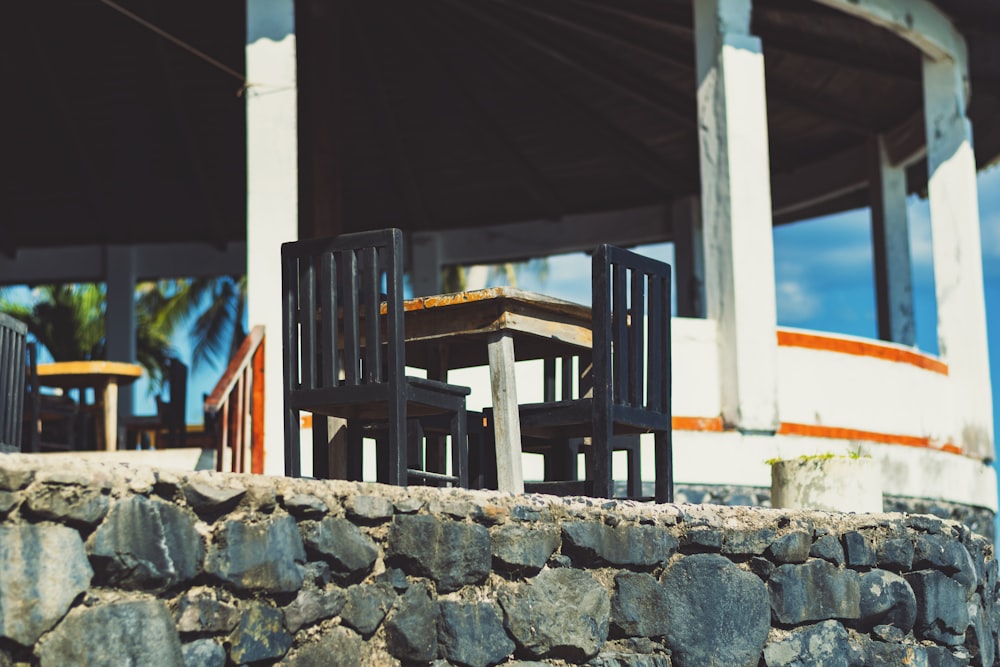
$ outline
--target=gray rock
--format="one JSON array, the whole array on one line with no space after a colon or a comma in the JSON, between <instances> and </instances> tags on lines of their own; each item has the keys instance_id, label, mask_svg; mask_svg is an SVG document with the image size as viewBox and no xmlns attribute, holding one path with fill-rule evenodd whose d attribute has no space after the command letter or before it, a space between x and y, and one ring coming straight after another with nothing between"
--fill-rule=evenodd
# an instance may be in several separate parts
<instances>
[{"instance_id":1,"label":"gray rock","mask_svg":"<svg viewBox=\"0 0 1000 667\"><path fill-rule=\"evenodd\" d=\"M673 667L668 655L650 654L646 655L612 651L607 651L600 654L588 663L586 667Z\"/></svg>"},{"instance_id":2,"label":"gray rock","mask_svg":"<svg viewBox=\"0 0 1000 667\"><path fill-rule=\"evenodd\" d=\"M900 576L885 570L876 569L860 575L860 607L861 627L868 629L878 625L890 625L906 633L912 629L916 618L916 599L910 585Z\"/></svg>"},{"instance_id":3,"label":"gray rock","mask_svg":"<svg viewBox=\"0 0 1000 667\"><path fill-rule=\"evenodd\" d=\"M988 616L977 594L968 605L970 624L966 632L965 647L974 660L978 660L979 664L986 665L994 665L996 650L995 641L991 632Z\"/></svg>"},{"instance_id":4,"label":"gray rock","mask_svg":"<svg viewBox=\"0 0 1000 667\"><path fill-rule=\"evenodd\" d=\"M667 633L670 602L666 590L650 574L626 572L616 573L614 593L611 598L611 623L618 633L630 637L646 637L661 636Z\"/></svg>"},{"instance_id":5,"label":"gray rock","mask_svg":"<svg viewBox=\"0 0 1000 667\"><path fill-rule=\"evenodd\" d=\"M233 662L241 664L282 657L292 645L293 637L284 630L281 611L272 607L257 603L251 603L244 609L237 627L230 637L229 655Z\"/></svg>"},{"instance_id":6,"label":"gray rock","mask_svg":"<svg viewBox=\"0 0 1000 667\"><path fill-rule=\"evenodd\" d=\"M302 645L281 664L285 667L356 667L363 664L362 659L363 639L356 632L341 626L337 626L320 632L316 641Z\"/></svg>"},{"instance_id":7,"label":"gray rock","mask_svg":"<svg viewBox=\"0 0 1000 667\"><path fill-rule=\"evenodd\" d=\"M23 646L30 646L65 614L76 597L87 589L94 574L86 556L83 543L77 531L64 526L48 524L0 526L0 636L9 638Z\"/></svg>"},{"instance_id":8,"label":"gray rock","mask_svg":"<svg viewBox=\"0 0 1000 667\"><path fill-rule=\"evenodd\" d=\"M154 665L165 667L183 667L185 663L177 631L164 603L158 600L146 599L111 603L95 607L73 609L37 647L40 667L63 667L67 665L85 665L89 667L118 667L122 665Z\"/></svg>"},{"instance_id":9,"label":"gray rock","mask_svg":"<svg viewBox=\"0 0 1000 667\"><path fill-rule=\"evenodd\" d=\"M17 505L20 500L19 494L8 491L0 490L0 515L6 515Z\"/></svg>"},{"instance_id":10,"label":"gray rock","mask_svg":"<svg viewBox=\"0 0 1000 667\"><path fill-rule=\"evenodd\" d=\"M968 551L960 542L937 535L918 535L914 542L914 555L912 567L916 569L936 569L944 572L965 586L969 595L976 590L977 576L975 565Z\"/></svg>"},{"instance_id":11,"label":"gray rock","mask_svg":"<svg viewBox=\"0 0 1000 667\"><path fill-rule=\"evenodd\" d=\"M34 471L22 462L18 457L0 456L0 490L11 491L17 491L27 486L32 480L34 476Z\"/></svg>"},{"instance_id":12,"label":"gray rock","mask_svg":"<svg viewBox=\"0 0 1000 667\"><path fill-rule=\"evenodd\" d=\"M381 623L396 597L395 593L389 585L384 583L362 584L349 587L346 592L347 600L340 613L344 624L367 636L373 633Z\"/></svg>"},{"instance_id":13,"label":"gray rock","mask_svg":"<svg viewBox=\"0 0 1000 667\"><path fill-rule=\"evenodd\" d=\"M488 667L502 661L514 651L516 646L506 633L499 616L493 606L487 602L473 603L444 600L439 603L441 614L438 625L438 642L443 656L451 662L468 667Z\"/></svg>"},{"instance_id":14,"label":"gray rock","mask_svg":"<svg viewBox=\"0 0 1000 667\"><path fill-rule=\"evenodd\" d=\"M347 602L347 596L345 591L336 588L327 591L307 590L301 590L294 601L282 609L286 628L292 633L296 632L302 627L324 619L330 618L338 614Z\"/></svg>"},{"instance_id":15,"label":"gray rock","mask_svg":"<svg viewBox=\"0 0 1000 667\"><path fill-rule=\"evenodd\" d=\"M70 485L46 485L27 495L26 506L30 513L41 518L87 526L95 526L108 512L109 500L99 489Z\"/></svg>"},{"instance_id":16,"label":"gray rock","mask_svg":"<svg viewBox=\"0 0 1000 667\"><path fill-rule=\"evenodd\" d=\"M871 635L875 638L888 643L901 643L905 640L906 633L901 629L891 625L878 625L872 628Z\"/></svg>"},{"instance_id":17,"label":"gray rock","mask_svg":"<svg viewBox=\"0 0 1000 667\"><path fill-rule=\"evenodd\" d=\"M909 570L912 565L914 554L914 546L910 539L906 538L895 538L884 542L877 548L877 563L879 568L900 572Z\"/></svg>"},{"instance_id":18,"label":"gray rock","mask_svg":"<svg viewBox=\"0 0 1000 667\"><path fill-rule=\"evenodd\" d=\"M135 496L116 503L105 520L87 541L87 549L100 580L126 588L166 588L191 579L199 574L204 557L204 543L195 526L196 520L193 514L169 503L156 499Z\"/></svg>"},{"instance_id":19,"label":"gray rock","mask_svg":"<svg viewBox=\"0 0 1000 667\"><path fill-rule=\"evenodd\" d=\"M541 520L541 514L537 509L523 505L516 505L511 510L511 518L518 521L533 522Z\"/></svg>"},{"instance_id":20,"label":"gray rock","mask_svg":"<svg viewBox=\"0 0 1000 667\"><path fill-rule=\"evenodd\" d=\"M384 571L375 577L374 581L379 582L384 582L390 585L398 593L404 592L410 587L405 572L397 568L389 568Z\"/></svg>"},{"instance_id":21,"label":"gray rock","mask_svg":"<svg viewBox=\"0 0 1000 667\"><path fill-rule=\"evenodd\" d=\"M329 562L333 575L342 581L357 582L369 573L378 555L378 549L369 537L363 534L356 526L346 519L338 517L327 517L320 521L304 521L298 524L305 546L310 554L314 554Z\"/></svg>"},{"instance_id":22,"label":"gray rock","mask_svg":"<svg viewBox=\"0 0 1000 667\"><path fill-rule=\"evenodd\" d=\"M748 562L750 570L762 580L766 582L777 566L767 558L754 556Z\"/></svg>"},{"instance_id":23,"label":"gray rock","mask_svg":"<svg viewBox=\"0 0 1000 667\"><path fill-rule=\"evenodd\" d=\"M684 545L694 550L706 550L717 551L721 550L724 539L723 532L719 529L708 526L697 526L688 529L683 538Z\"/></svg>"},{"instance_id":24,"label":"gray rock","mask_svg":"<svg viewBox=\"0 0 1000 667\"><path fill-rule=\"evenodd\" d=\"M253 524L235 520L227 521L217 529L205 563L205 571L239 589L272 592L296 592L303 582L303 570L300 566L306 559L301 537L294 520L289 515L277 515Z\"/></svg>"},{"instance_id":25,"label":"gray rock","mask_svg":"<svg viewBox=\"0 0 1000 667\"><path fill-rule=\"evenodd\" d=\"M398 598L395 606L385 621L386 642L389 653L395 657L405 661L428 662L437 656L437 623L440 612L437 602L426 585L418 584L410 587L404 595Z\"/></svg>"},{"instance_id":26,"label":"gray rock","mask_svg":"<svg viewBox=\"0 0 1000 667\"><path fill-rule=\"evenodd\" d=\"M847 566L854 568L864 568L875 567L877 561L874 549L866 536L862 533L858 531L849 531L843 534L842 538Z\"/></svg>"},{"instance_id":27,"label":"gray rock","mask_svg":"<svg viewBox=\"0 0 1000 667\"><path fill-rule=\"evenodd\" d=\"M865 647L866 659L866 664L871 665L901 666L912 667L929 667L928 657L925 648L921 646L886 643L871 640Z\"/></svg>"},{"instance_id":28,"label":"gray rock","mask_svg":"<svg viewBox=\"0 0 1000 667\"><path fill-rule=\"evenodd\" d=\"M220 600L216 591L210 588L198 588L187 591L179 600L176 616L176 622L178 630L183 633L213 633L228 632L234 628L239 619L240 613L236 606Z\"/></svg>"},{"instance_id":29,"label":"gray rock","mask_svg":"<svg viewBox=\"0 0 1000 667\"><path fill-rule=\"evenodd\" d=\"M200 639L182 645L182 654L185 667L226 667L226 652L223 646L213 639Z\"/></svg>"},{"instance_id":30,"label":"gray rock","mask_svg":"<svg viewBox=\"0 0 1000 667\"><path fill-rule=\"evenodd\" d=\"M944 647L936 646L927 646L925 650L928 660L928 667L969 667L972 658L963 652L959 655Z\"/></svg>"},{"instance_id":31,"label":"gray rock","mask_svg":"<svg viewBox=\"0 0 1000 667\"><path fill-rule=\"evenodd\" d=\"M810 550L810 556L824 560L838 566L845 564L845 555L843 547L834 535L825 535L818 538L813 544Z\"/></svg>"},{"instance_id":32,"label":"gray rock","mask_svg":"<svg viewBox=\"0 0 1000 667\"><path fill-rule=\"evenodd\" d=\"M394 511L393 503L389 499L372 495L354 495L346 499L345 506L348 516L365 521L379 522L387 520L393 517Z\"/></svg>"},{"instance_id":33,"label":"gray rock","mask_svg":"<svg viewBox=\"0 0 1000 667\"><path fill-rule=\"evenodd\" d=\"M407 574L432 578L436 582L439 593L454 591L465 585L478 583L484 580L491 568L491 549L489 532L484 526L472 524L464 524L427 515L404 515L395 517L389 532L387 554L391 562L398 563Z\"/></svg>"},{"instance_id":34,"label":"gray rock","mask_svg":"<svg viewBox=\"0 0 1000 667\"><path fill-rule=\"evenodd\" d=\"M246 488L233 488L198 478L186 480L182 485L182 490L187 503L197 514L220 514L235 507L246 494Z\"/></svg>"},{"instance_id":35,"label":"gray rock","mask_svg":"<svg viewBox=\"0 0 1000 667\"><path fill-rule=\"evenodd\" d=\"M966 630L970 623L964 585L936 570L923 570L915 572L907 573L904 577L913 590L917 604L917 615L914 630L917 637L926 639L951 646L963 645Z\"/></svg>"},{"instance_id":36,"label":"gray rock","mask_svg":"<svg viewBox=\"0 0 1000 667\"><path fill-rule=\"evenodd\" d=\"M812 540L810 534L804 531L798 530L789 533L775 540L768 548L767 553L776 564L802 563L807 560L812 544Z\"/></svg>"},{"instance_id":37,"label":"gray rock","mask_svg":"<svg viewBox=\"0 0 1000 667\"><path fill-rule=\"evenodd\" d=\"M293 493L283 498L283 504L287 511L294 516L300 518L321 518L329 509L325 502L311 494L301 494Z\"/></svg>"},{"instance_id":38,"label":"gray rock","mask_svg":"<svg viewBox=\"0 0 1000 667\"><path fill-rule=\"evenodd\" d=\"M943 521L936 517L924 514L914 514L906 517L905 524L908 528L918 531L935 534L945 534L945 525Z\"/></svg>"},{"instance_id":39,"label":"gray rock","mask_svg":"<svg viewBox=\"0 0 1000 667\"><path fill-rule=\"evenodd\" d=\"M674 561L661 576L661 583L666 593L667 620L666 645L672 652L672 659L676 667L756 667L768 635L769 621L767 588L758 577L739 568L726 558L715 554L696 554Z\"/></svg>"},{"instance_id":40,"label":"gray rock","mask_svg":"<svg viewBox=\"0 0 1000 667\"><path fill-rule=\"evenodd\" d=\"M763 554L770 544L774 541L776 534L775 530L765 528L757 529L745 528L747 529L731 530L726 532L724 542L721 550L723 554L746 555L758 555Z\"/></svg>"},{"instance_id":41,"label":"gray rock","mask_svg":"<svg viewBox=\"0 0 1000 667\"><path fill-rule=\"evenodd\" d=\"M544 570L524 583L507 586L497 595L504 614L504 626L517 644L530 658L559 658L579 662L595 657L606 640L609 628L610 602L607 592L589 573L570 569Z\"/></svg>"},{"instance_id":42,"label":"gray rock","mask_svg":"<svg viewBox=\"0 0 1000 667\"><path fill-rule=\"evenodd\" d=\"M860 593L858 573L852 570L840 570L828 562L820 560L811 560L801 565L781 565L772 574L767 586L770 594L771 606L775 618L782 624L794 625L806 622L830 619L860 619Z\"/></svg>"},{"instance_id":43,"label":"gray rock","mask_svg":"<svg viewBox=\"0 0 1000 667\"><path fill-rule=\"evenodd\" d=\"M849 634L838 621L828 620L816 624L792 630L787 637L777 641L768 642L764 649L764 659L767 667L864 667L864 652L850 641Z\"/></svg>"},{"instance_id":44,"label":"gray rock","mask_svg":"<svg viewBox=\"0 0 1000 667\"><path fill-rule=\"evenodd\" d=\"M621 525L613 527L591 521L565 522L562 527L563 553L568 555L578 564L607 564L623 566L651 567L666 562L678 547L678 539L661 527L646 525Z\"/></svg>"},{"instance_id":45,"label":"gray rock","mask_svg":"<svg viewBox=\"0 0 1000 667\"><path fill-rule=\"evenodd\" d=\"M558 527L551 525L541 525L530 527L512 523L499 526L491 532L491 548L494 566L501 570L520 573L535 574L543 567L560 543L560 533Z\"/></svg>"}]
</instances>

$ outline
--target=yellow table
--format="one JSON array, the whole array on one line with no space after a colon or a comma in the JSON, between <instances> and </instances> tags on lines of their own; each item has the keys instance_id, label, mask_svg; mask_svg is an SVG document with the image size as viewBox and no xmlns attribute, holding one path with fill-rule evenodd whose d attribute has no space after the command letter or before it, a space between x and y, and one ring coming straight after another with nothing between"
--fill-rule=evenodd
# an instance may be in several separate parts
<instances>
[{"instance_id":1,"label":"yellow table","mask_svg":"<svg viewBox=\"0 0 1000 667\"><path fill-rule=\"evenodd\" d=\"M143 372L142 366L132 363L108 361L69 361L37 365L40 386L81 390L81 403L83 389L92 388L95 393L95 403L101 415L101 427L98 431L99 447L109 451L117 451L118 419L118 387L130 384L139 378Z\"/></svg>"}]
</instances>

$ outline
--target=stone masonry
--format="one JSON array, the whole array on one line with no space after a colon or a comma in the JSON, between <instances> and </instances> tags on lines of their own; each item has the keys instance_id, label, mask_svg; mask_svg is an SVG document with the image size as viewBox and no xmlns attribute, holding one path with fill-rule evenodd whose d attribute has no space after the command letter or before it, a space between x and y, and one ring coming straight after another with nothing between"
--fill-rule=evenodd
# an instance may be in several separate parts
<instances>
[{"instance_id":1,"label":"stone masonry","mask_svg":"<svg viewBox=\"0 0 1000 667\"><path fill-rule=\"evenodd\" d=\"M59 468L36 456L0 454L0 666L141 665L204 667L235 665L419 665L481 667L496 665L588 665L599 667L997 666L998 572L992 544L962 524L925 515L893 514L859 515L700 505L651 505L590 499L474 492L211 473L174 473L135 467L87 464Z\"/></svg>"}]
</instances>

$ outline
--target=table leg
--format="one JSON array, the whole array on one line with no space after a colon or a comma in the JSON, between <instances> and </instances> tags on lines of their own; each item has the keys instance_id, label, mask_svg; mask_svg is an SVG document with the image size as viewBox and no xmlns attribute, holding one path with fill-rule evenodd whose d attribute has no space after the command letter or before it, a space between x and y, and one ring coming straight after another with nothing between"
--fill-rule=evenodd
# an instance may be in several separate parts
<instances>
[{"instance_id":1,"label":"table leg","mask_svg":"<svg viewBox=\"0 0 1000 667\"><path fill-rule=\"evenodd\" d=\"M494 415L497 462L497 475L499 491L523 494L524 489L521 458L521 439L514 369L515 362L513 340L509 332L499 331L489 335L488 348Z\"/></svg>"},{"instance_id":2,"label":"table leg","mask_svg":"<svg viewBox=\"0 0 1000 667\"><path fill-rule=\"evenodd\" d=\"M117 383L111 379L104 387L102 401L103 423L103 441L104 446L107 451L117 451L117 435L118 427L117 416L118 404L118 390Z\"/></svg>"}]
</instances>

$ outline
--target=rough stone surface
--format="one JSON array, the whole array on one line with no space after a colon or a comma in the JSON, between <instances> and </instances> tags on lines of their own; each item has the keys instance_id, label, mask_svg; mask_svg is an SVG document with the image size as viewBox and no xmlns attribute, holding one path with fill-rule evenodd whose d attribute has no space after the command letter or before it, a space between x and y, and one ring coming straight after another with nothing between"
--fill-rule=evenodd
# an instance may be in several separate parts
<instances>
[{"instance_id":1,"label":"rough stone surface","mask_svg":"<svg viewBox=\"0 0 1000 667\"><path fill-rule=\"evenodd\" d=\"M828 620L816 624L792 630L785 638L770 641L763 650L766 667L865 667L864 651L851 642L846 630L838 621ZM890 663L883 663L888 667Z\"/></svg>"},{"instance_id":2,"label":"rough stone surface","mask_svg":"<svg viewBox=\"0 0 1000 667\"><path fill-rule=\"evenodd\" d=\"M281 611L272 607L261 604L252 603L244 609L238 625L230 637L231 644L229 652L231 659L238 664L250 663L268 659L279 658L285 654L292 644L294 638L284 630Z\"/></svg>"},{"instance_id":3,"label":"rough stone surface","mask_svg":"<svg viewBox=\"0 0 1000 667\"><path fill-rule=\"evenodd\" d=\"M560 531L556 526L544 525L529 528L518 524L505 524L491 531L491 548L494 567L505 571L535 574L543 567L560 543Z\"/></svg>"},{"instance_id":4,"label":"rough stone surface","mask_svg":"<svg viewBox=\"0 0 1000 667\"><path fill-rule=\"evenodd\" d=\"M199 514L211 514L224 512L233 508L246 494L246 490L223 485L217 482L212 482L199 478L190 479L182 485L183 494L189 506Z\"/></svg>"},{"instance_id":5,"label":"rough stone surface","mask_svg":"<svg viewBox=\"0 0 1000 667\"><path fill-rule=\"evenodd\" d=\"M407 574L428 577L436 582L439 592L455 591L465 585L481 582L491 570L491 548L489 532L484 526L465 524L426 515L404 515L395 517L388 536L388 557L399 564Z\"/></svg>"},{"instance_id":6,"label":"rough stone surface","mask_svg":"<svg viewBox=\"0 0 1000 667\"><path fill-rule=\"evenodd\" d=\"M630 637L646 637L661 636L667 633L670 610L670 602L666 589L653 577L646 573L619 572L614 578L614 592L611 599L611 623L615 633Z\"/></svg>"},{"instance_id":7,"label":"rough stone surface","mask_svg":"<svg viewBox=\"0 0 1000 667\"><path fill-rule=\"evenodd\" d=\"M294 493L283 498L283 504L287 511L295 517L307 519L312 518L320 518L324 516L329 509L325 502L314 495Z\"/></svg>"},{"instance_id":8,"label":"rough stone surface","mask_svg":"<svg viewBox=\"0 0 1000 667\"><path fill-rule=\"evenodd\" d=\"M666 593L668 614L666 640L676 667L756 667L768 634L769 622L767 589L758 577L741 569L724 557L713 554L697 554L675 561L660 577Z\"/></svg>"},{"instance_id":9,"label":"rough stone surface","mask_svg":"<svg viewBox=\"0 0 1000 667\"><path fill-rule=\"evenodd\" d=\"M367 636L373 633L381 623L396 597L394 590L386 583L354 585L346 590L347 600L340 613L344 624Z\"/></svg>"},{"instance_id":10,"label":"rough stone surface","mask_svg":"<svg viewBox=\"0 0 1000 667\"><path fill-rule=\"evenodd\" d=\"M930 568L939 569L953 578L964 586L970 594L975 590L977 578L975 565L969 553L961 543L955 540L947 539L939 535L919 535L914 541L913 569Z\"/></svg>"},{"instance_id":11,"label":"rough stone surface","mask_svg":"<svg viewBox=\"0 0 1000 667\"><path fill-rule=\"evenodd\" d=\"M25 465L18 457L0 455L0 490L11 491L17 491L27 486L34 479L35 472L29 465Z\"/></svg>"},{"instance_id":12,"label":"rough stone surface","mask_svg":"<svg viewBox=\"0 0 1000 667\"><path fill-rule=\"evenodd\" d=\"M35 493L29 496L26 505L30 513L41 518L87 526L93 526L105 516L109 507L109 500L99 489L70 485L46 485Z\"/></svg>"},{"instance_id":13,"label":"rough stone surface","mask_svg":"<svg viewBox=\"0 0 1000 667\"><path fill-rule=\"evenodd\" d=\"M345 506L348 516L366 521L383 521L392 518L394 511L393 503L389 499L372 495L354 495L347 499Z\"/></svg>"},{"instance_id":14,"label":"rough stone surface","mask_svg":"<svg viewBox=\"0 0 1000 667\"><path fill-rule=\"evenodd\" d=\"M970 656L963 654L958 656L950 650L944 647L934 646L924 647L928 660L928 667L968 667L971 662Z\"/></svg>"},{"instance_id":15,"label":"rough stone surface","mask_svg":"<svg viewBox=\"0 0 1000 667\"><path fill-rule=\"evenodd\" d=\"M249 523L237 520L226 521L217 531L206 560L205 570L238 589L255 590L270 592L296 592L303 582L303 571L300 566L306 559L301 537L294 520L288 514L268 518L259 523Z\"/></svg>"},{"instance_id":16,"label":"rough stone surface","mask_svg":"<svg viewBox=\"0 0 1000 667\"><path fill-rule=\"evenodd\" d=\"M72 610L40 644L37 650L40 667L63 667L67 665L86 665L90 667L118 667L122 665L155 665L165 667L184 667L184 661L180 640L172 619L165 605L159 600L146 599L120 602L89 608Z\"/></svg>"},{"instance_id":17,"label":"rough stone surface","mask_svg":"<svg viewBox=\"0 0 1000 667\"><path fill-rule=\"evenodd\" d=\"M0 490L0 515L6 515L20 502L20 498L17 493L8 491Z\"/></svg>"},{"instance_id":18,"label":"rough stone surface","mask_svg":"<svg viewBox=\"0 0 1000 667\"><path fill-rule=\"evenodd\" d=\"M362 637L352 630L341 626L337 626L323 631L314 642L304 644L293 654L281 663L287 667L356 667L363 664L362 658L364 645Z\"/></svg>"},{"instance_id":19,"label":"rough stone surface","mask_svg":"<svg viewBox=\"0 0 1000 667\"><path fill-rule=\"evenodd\" d=\"M600 654L588 663L588 667L673 667L669 656L658 654L638 654L608 651Z\"/></svg>"},{"instance_id":20,"label":"rough stone surface","mask_svg":"<svg viewBox=\"0 0 1000 667\"><path fill-rule=\"evenodd\" d=\"M200 639L182 645L182 655L185 667L226 667L226 651L222 645L212 639Z\"/></svg>"},{"instance_id":21,"label":"rough stone surface","mask_svg":"<svg viewBox=\"0 0 1000 667\"><path fill-rule=\"evenodd\" d=\"M341 589L335 588L327 591L307 590L301 590L293 602L286 606L283 610L285 625L289 632L295 633L302 627L324 619L330 618L339 613L346 603L347 599L347 593Z\"/></svg>"},{"instance_id":22,"label":"rough stone surface","mask_svg":"<svg viewBox=\"0 0 1000 667\"><path fill-rule=\"evenodd\" d=\"M804 563L808 557L812 544L811 536L806 531L793 531L775 540L768 548L768 553L775 564Z\"/></svg>"},{"instance_id":23,"label":"rough stone surface","mask_svg":"<svg viewBox=\"0 0 1000 667\"><path fill-rule=\"evenodd\" d=\"M929 667L928 657L925 648L921 646L895 644L873 641L866 644L866 665L877 665L915 667Z\"/></svg>"},{"instance_id":24,"label":"rough stone surface","mask_svg":"<svg viewBox=\"0 0 1000 667\"><path fill-rule=\"evenodd\" d=\"M724 542L722 546L722 553L738 555L761 555L775 539L776 531L769 528L751 529L746 527L745 529L728 531L725 535Z\"/></svg>"},{"instance_id":25,"label":"rough stone surface","mask_svg":"<svg viewBox=\"0 0 1000 667\"><path fill-rule=\"evenodd\" d=\"M811 560L801 565L781 565L771 575L768 586L773 614L780 623L790 625L829 619L858 619L860 615L860 593L858 573L852 570L840 570L828 562L820 560Z\"/></svg>"},{"instance_id":26,"label":"rough stone surface","mask_svg":"<svg viewBox=\"0 0 1000 667\"><path fill-rule=\"evenodd\" d=\"M621 566L650 567L666 562L678 546L678 538L654 526L645 525L633 526L621 525L613 527L600 523L579 521L564 523L562 527L563 544L562 551L581 564L609 564Z\"/></svg>"},{"instance_id":27,"label":"rough stone surface","mask_svg":"<svg viewBox=\"0 0 1000 667\"><path fill-rule=\"evenodd\" d=\"M965 646L970 655L982 665L993 665L996 654L996 642L991 632L985 610L981 604L978 596L974 596L968 605L970 624L966 632Z\"/></svg>"},{"instance_id":28,"label":"rough stone surface","mask_svg":"<svg viewBox=\"0 0 1000 667\"><path fill-rule=\"evenodd\" d=\"M845 555L843 547L835 535L825 535L818 538L813 544L810 550L810 556L824 560L838 566L845 564Z\"/></svg>"},{"instance_id":29,"label":"rough stone surface","mask_svg":"<svg viewBox=\"0 0 1000 667\"><path fill-rule=\"evenodd\" d=\"M201 587L187 592L179 599L176 616L176 622L179 631L183 633L209 633L227 632L234 629L239 619L240 612L235 605L219 599L218 593L213 588Z\"/></svg>"},{"instance_id":30,"label":"rough stone surface","mask_svg":"<svg viewBox=\"0 0 1000 667\"><path fill-rule=\"evenodd\" d=\"M530 658L561 658L569 660L582 661L596 656L607 638L610 618L610 599L604 588L587 572L569 569L543 570L539 575L521 584L508 585L498 595L504 614L504 626L517 644ZM566 609L573 609L574 613L566 613Z\"/></svg>"},{"instance_id":31,"label":"rough stone surface","mask_svg":"<svg viewBox=\"0 0 1000 667\"><path fill-rule=\"evenodd\" d=\"M884 570L876 569L860 575L860 599L859 607L862 627L869 628L879 625L890 625L906 633L912 629L916 618L916 599L912 590L907 581L898 575Z\"/></svg>"},{"instance_id":32,"label":"rough stone surface","mask_svg":"<svg viewBox=\"0 0 1000 667\"><path fill-rule=\"evenodd\" d=\"M897 538L884 541L877 550L877 563L879 568L898 572L911 569L914 555L914 547L912 541L907 538Z\"/></svg>"},{"instance_id":33,"label":"rough stone surface","mask_svg":"<svg viewBox=\"0 0 1000 667\"><path fill-rule=\"evenodd\" d=\"M906 574L904 578L913 590L917 604L917 614L914 630L916 636L952 646L957 646L963 644L965 631L970 622L964 585L936 570L922 570Z\"/></svg>"},{"instance_id":34,"label":"rough stone surface","mask_svg":"<svg viewBox=\"0 0 1000 667\"><path fill-rule=\"evenodd\" d=\"M77 531L67 527L49 524L0 526L0 637L5 637L25 646L30 646L65 614L76 597L87 589L94 575L85 553L83 543Z\"/></svg>"},{"instance_id":35,"label":"rough stone surface","mask_svg":"<svg viewBox=\"0 0 1000 667\"><path fill-rule=\"evenodd\" d=\"M858 531L849 531L842 536L845 556L847 565L853 568L865 568L874 567L877 562L875 551L867 537L862 533Z\"/></svg>"},{"instance_id":36,"label":"rough stone surface","mask_svg":"<svg viewBox=\"0 0 1000 667\"><path fill-rule=\"evenodd\" d=\"M87 550L101 580L128 588L165 588L193 578L199 573L204 556L203 540L195 528L196 519L192 514L177 506L160 500L137 496L117 502L106 519L88 539Z\"/></svg>"},{"instance_id":37,"label":"rough stone surface","mask_svg":"<svg viewBox=\"0 0 1000 667\"><path fill-rule=\"evenodd\" d=\"M440 612L437 603L427 585L415 585L410 587L404 595L397 599L396 604L385 620L386 642L390 654L399 659L420 662L427 662L437 656L437 623Z\"/></svg>"},{"instance_id":38,"label":"rough stone surface","mask_svg":"<svg viewBox=\"0 0 1000 667\"><path fill-rule=\"evenodd\" d=\"M443 657L451 662L468 667L487 667L497 664L514 652L516 646L506 633L496 609L487 602L473 603L445 600L440 603L441 614L438 626L438 641Z\"/></svg>"},{"instance_id":39,"label":"rough stone surface","mask_svg":"<svg viewBox=\"0 0 1000 667\"><path fill-rule=\"evenodd\" d=\"M329 563L333 575L342 581L356 582L369 573L378 555L378 550L372 540L361 532L356 526L346 519L338 517L327 517L319 521L303 521L299 526L307 552L316 555Z\"/></svg>"}]
</instances>

